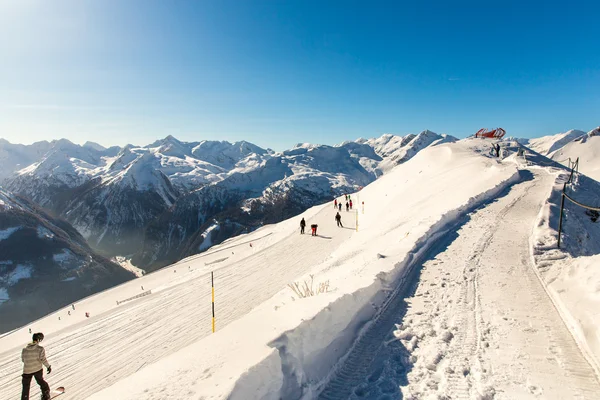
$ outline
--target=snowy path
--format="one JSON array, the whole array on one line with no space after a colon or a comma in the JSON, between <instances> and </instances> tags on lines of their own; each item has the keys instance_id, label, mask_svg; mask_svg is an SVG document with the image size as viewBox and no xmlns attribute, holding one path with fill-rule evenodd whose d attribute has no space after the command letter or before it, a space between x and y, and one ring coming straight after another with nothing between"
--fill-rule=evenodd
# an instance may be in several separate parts
<instances>
[{"instance_id":1,"label":"snowy path","mask_svg":"<svg viewBox=\"0 0 600 400\"><path fill-rule=\"evenodd\" d=\"M181 275L181 284L152 289L152 295L125 304L102 315L54 334L46 345L49 359L54 368L48 380L69 388L65 399L82 399L130 375L140 369L210 334L211 330L210 297L210 275L189 273L187 263L177 267L177 274ZM294 229L281 240L261 251L234 263L219 262L214 264L215 272L217 330L250 311L331 255L355 230L351 213L342 213L345 224L353 226L342 229L335 226L333 207L326 207L306 222L319 224L319 237L311 237L310 233L300 236L299 229ZM19 396L21 371L20 350L14 349L0 354L0 399L13 399ZM190 261L192 272L197 265L204 265L203 255ZM38 389L34 383L31 398L37 397Z\"/></svg>"},{"instance_id":2,"label":"snowy path","mask_svg":"<svg viewBox=\"0 0 600 400\"><path fill-rule=\"evenodd\" d=\"M421 268L415 268L400 289L390 300L379 316L357 341L343 364L320 394L319 399L397 399L401 398L502 399L529 398L560 399L597 399L600 393L600 385L541 285L530 262L529 240L536 217L554 179L544 171L537 171L528 179L512 187L493 202L487 204L464 219L456 231L450 232L432 248Z\"/></svg>"}]
</instances>

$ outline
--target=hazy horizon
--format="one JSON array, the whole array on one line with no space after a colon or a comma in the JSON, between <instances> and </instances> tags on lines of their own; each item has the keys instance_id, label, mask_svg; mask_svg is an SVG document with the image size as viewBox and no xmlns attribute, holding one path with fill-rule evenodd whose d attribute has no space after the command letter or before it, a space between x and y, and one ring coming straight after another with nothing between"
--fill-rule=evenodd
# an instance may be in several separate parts
<instances>
[{"instance_id":1,"label":"hazy horizon","mask_svg":"<svg viewBox=\"0 0 600 400\"><path fill-rule=\"evenodd\" d=\"M359 137L377 137L385 133L404 135L428 129L462 138L482 128L504 127L508 136L531 138L599 124L597 115L600 108L600 43L597 39L597 17L600 4L588 2L555 3L507 1L497 4L467 1L450 3L439 0L426 3L336 1L242 2L230 0L215 2L105 1L43 0L0 1L0 77L0 136L16 144L63 138L81 144L91 140L104 146L147 143L172 135L183 141L212 140L247 141L275 149L286 149L299 142L333 144Z\"/></svg>"}]
</instances>

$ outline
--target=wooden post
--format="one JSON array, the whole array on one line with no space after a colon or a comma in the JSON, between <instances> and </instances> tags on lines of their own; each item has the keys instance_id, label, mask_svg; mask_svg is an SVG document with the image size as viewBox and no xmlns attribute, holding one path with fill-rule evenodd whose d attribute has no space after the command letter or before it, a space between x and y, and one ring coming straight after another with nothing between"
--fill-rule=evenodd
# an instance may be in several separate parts
<instances>
[{"instance_id":1,"label":"wooden post","mask_svg":"<svg viewBox=\"0 0 600 400\"><path fill-rule=\"evenodd\" d=\"M211 272L211 279L212 299L212 331L214 334L215 330L215 300L214 281L214 276L212 270Z\"/></svg>"},{"instance_id":2,"label":"wooden post","mask_svg":"<svg viewBox=\"0 0 600 400\"><path fill-rule=\"evenodd\" d=\"M558 237L558 242L557 247L560 248L561 239L562 225L563 212L564 204L564 194L566 186L566 182L563 187L563 190L561 194L561 204L559 220Z\"/></svg>"}]
</instances>

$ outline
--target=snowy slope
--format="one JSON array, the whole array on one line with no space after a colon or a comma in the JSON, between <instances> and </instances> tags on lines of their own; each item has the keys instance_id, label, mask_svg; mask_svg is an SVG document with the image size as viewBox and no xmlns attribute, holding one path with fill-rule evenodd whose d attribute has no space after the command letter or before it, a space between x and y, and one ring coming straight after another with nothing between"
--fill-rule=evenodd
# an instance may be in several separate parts
<instances>
[{"instance_id":1,"label":"snowy slope","mask_svg":"<svg viewBox=\"0 0 600 400\"><path fill-rule=\"evenodd\" d=\"M69 326L70 322L58 321L55 316L35 324L32 328L50 332L65 329L62 333L48 335L47 348L63 346L63 338L80 329L107 329L116 334L101 346L114 349L101 360L96 357L90 362L89 352L95 350L82 342L82 351L57 354L52 362L56 367L55 378L72 388L73 395L95 391L142 368L128 388L115 387L119 398L149 398L162 389L163 398L181 398L177 391L184 390L191 398L230 391L240 375L254 364L275 362L274 371L282 371L276 345L265 346L288 330L302 327L301 319L309 320L317 313L319 322L327 315L323 327L307 325L301 329L318 329L317 340L289 347L294 353L304 346L306 365L297 365L298 371L307 371L313 362L323 364L321 375L335 360L328 350L323 352L329 359L314 358L335 339L346 324L352 326L372 315L373 309L355 320L357 313L372 301L381 302L377 294L382 287L394 281L411 257L409 253L434 231L457 216L456 210L485 199L479 194L492 190L513 177L517 171L510 165L503 165L470 149L473 143L432 146L353 196L356 205L365 202L365 214L359 213L359 232L354 229L355 214L343 212L343 221L350 229L335 228L331 203L309 210L304 217L319 224L320 238L298 237L297 218L226 242L200 255L85 301L77 306L99 316L85 324ZM292 293L285 285L309 273L315 274L315 284L329 281L329 293L302 300L291 301ZM210 308L182 306L211 298L207 271L215 269L217 282L217 334L188 347L190 337L200 338L208 334L210 327ZM98 381L93 376L85 377L71 369L66 370L60 365L83 366L92 361L98 373L112 378L106 382ZM145 290L152 289L152 294L117 308L115 301L125 299L141 292L142 284ZM2 346L7 348L19 344L19 338L27 334L25 329L1 340ZM169 365L178 368L179 379L202 382L194 388L172 382L174 372ZM328 303L336 313L318 314ZM278 380L267 380L268 386L282 388ZM255 390L258 382L252 375L248 384ZM275 295L272 299L246 316L247 312ZM145 355L142 359L131 357L130 351ZM139 386L138 380L150 379L154 382ZM159 369L164 371L161 378L151 373ZM147 365L164 358L165 364ZM209 357L218 348L219 358ZM8 390L11 383L7 382L0 385ZM106 375L97 368L113 371ZM163 341L167 335L170 341L166 347ZM111 394L99 394L100 398L108 398ZM82 338L88 336L82 331L77 334ZM472 177L464 183L464 175ZM81 324L80 316L74 322ZM145 340L136 340L142 334ZM261 398L251 394L249 398Z\"/></svg>"},{"instance_id":2,"label":"snowy slope","mask_svg":"<svg viewBox=\"0 0 600 400\"><path fill-rule=\"evenodd\" d=\"M543 155L549 155L575 139L585 134L585 132L578 130L569 130L569 131L552 135L544 136L539 138L529 139L521 142L533 150Z\"/></svg>"},{"instance_id":3,"label":"snowy slope","mask_svg":"<svg viewBox=\"0 0 600 400\"><path fill-rule=\"evenodd\" d=\"M550 155L552 159L560 161L570 158L573 162L579 157L579 171L600 182L600 127L574 139L558 149Z\"/></svg>"},{"instance_id":4,"label":"snowy slope","mask_svg":"<svg viewBox=\"0 0 600 400\"><path fill-rule=\"evenodd\" d=\"M4 139L0 138L0 183L5 179L11 177L19 170L30 165L38 160L49 150L52 145L48 141L38 142L28 146L19 144L12 144Z\"/></svg>"},{"instance_id":5,"label":"snowy slope","mask_svg":"<svg viewBox=\"0 0 600 400\"><path fill-rule=\"evenodd\" d=\"M368 184L395 165L406 161L428 146L456 139L425 131L416 136L412 135L402 138L390 135L368 141L347 142L338 146L303 144L282 152L275 153L244 141L235 143L208 141L185 143L170 136L143 147L127 145L116 154L113 150L89 142L82 147L65 140L52 142L52 147L40 160L21 170L7 185L13 192L26 196L66 219L79 230L94 248L110 256L134 255L134 261L148 269L154 269L206 248L204 230L215 218L222 228L210 235L213 243L217 243L233 235L256 228L265 223L277 222L334 196Z\"/></svg>"},{"instance_id":6,"label":"snowy slope","mask_svg":"<svg viewBox=\"0 0 600 400\"><path fill-rule=\"evenodd\" d=\"M77 303L77 311L69 316L66 308L29 326L47 333L46 348L54 369L49 381L68 385L72 398L109 399L202 399L399 398L401 392L404 398L594 398L600 387L531 269L529 239L533 226L544 226L543 205L562 169L540 157L528 155L526 160L512 155L503 161L488 156L490 144L479 138L430 147L353 195L355 212L342 212L343 229L335 226L331 201L307 210L302 216L319 226L317 238L298 234L299 216L223 242L209 251ZM29 336L26 326L0 339L0 365L17 374L20 366L14 355ZM0 397L13 398L19 393L19 381L9 374L0 375ZM211 308L210 270L215 274L217 333L210 335ZM295 281L324 291L302 299L285 285ZM219 230L213 222L205 230ZM505 153L517 150L506 144Z\"/></svg>"},{"instance_id":7,"label":"snowy slope","mask_svg":"<svg viewBox=\"0 0 600 400\"><path fill-rule=\"evenodd\" d=\"M556 176L548 201L540 213L540 223L537 227L533 239L534 257L539 272L558 308L563 315L567 324L575 333L584 352L600 377L600 320L597 315L600 308L600 234L600 221L599 214L581 207L565 199L565 206L561 249L557 248L559 216L561 198L560 194L565 183L568 179L568 174L564 173ZM573 183L567 186L567 194L580 203L600 209L600 183L585 176L576 174Z\"/></svg>"},{"instance_id":8,"label":"snowy slope","mask_svg":"<svg viewBox=\"0 0 600 400\"><path fill-rule=\"evenodd\" d=\"M64 221L51 217L25 199L16 197L0 188L0 332L5 332L31 320L42 316L77 299L122 282L133 277L118 266L92 252L84 240L73 227Z\"/></svg>"}]
</instances>

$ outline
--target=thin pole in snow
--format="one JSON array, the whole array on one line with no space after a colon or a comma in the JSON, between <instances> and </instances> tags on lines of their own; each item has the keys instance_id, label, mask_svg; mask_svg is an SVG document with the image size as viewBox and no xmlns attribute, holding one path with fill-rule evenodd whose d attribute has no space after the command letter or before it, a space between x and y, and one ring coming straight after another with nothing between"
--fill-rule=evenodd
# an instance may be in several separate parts
<instances>
[{"instance_id":1,"label":"thin pole in snow","mask_svg":"<svg viewBox=\"0 0 600 400\"><path fill-rule=\"evenodd\" d=\"M214 281L214 275L212 270L211 272L211 279L212 299L212 331L214 334L215 330L215 300Z\"/></svg>"},{"instance_id":2,"label":"thin pole in snow","mask_svg":"<svg viewBox=\"0 0 600 400\"><path fill-rule=\"evenodd\" d=\"M563 214L564 202L564 195L566 187L566 182L563 187L563 190L561 194L561 204L559 220L558 237L558 242L557 247L560 248L561 239L562 225Z\"/></svg>"}]
</instances>

